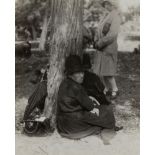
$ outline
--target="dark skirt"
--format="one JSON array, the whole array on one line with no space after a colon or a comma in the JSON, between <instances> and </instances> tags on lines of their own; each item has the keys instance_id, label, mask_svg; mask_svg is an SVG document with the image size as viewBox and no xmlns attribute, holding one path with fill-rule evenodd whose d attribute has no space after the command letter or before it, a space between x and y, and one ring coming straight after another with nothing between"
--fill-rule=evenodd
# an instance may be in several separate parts
<instances>
[{"instance_id":1,"label":"dark skirt","mask_svg":"<svg viewBox=\"0 0 155 155\"><path fill-rule=\"evenodd\" d=\"M107 129L111 129L114 128L115 124L115 120L112 108L110 105L102 105L100 106L99 107L99 116L98 116L87 111L78 112L70 113L62 113L57 116L57 124L58 132L59 132L61 136L69 138L74 139L82 138L87 136L100 133L101 130L105 128Z\"/></svg>"}]
</instances>

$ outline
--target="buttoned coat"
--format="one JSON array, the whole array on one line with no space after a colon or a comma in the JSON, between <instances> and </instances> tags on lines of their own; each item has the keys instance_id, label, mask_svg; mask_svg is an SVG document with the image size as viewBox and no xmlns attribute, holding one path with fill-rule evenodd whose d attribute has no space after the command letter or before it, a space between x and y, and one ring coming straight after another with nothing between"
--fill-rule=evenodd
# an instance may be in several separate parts
<instances>
[{"instance_id":1,"label":"buttoned coat","mask_svg":"<svg viewBox=\"0 0 155 155\"><path fill-rule=\"evenodd\" d=\"M94 106L93 102L89 98L83 86L74 81L70 78L65 78L62 82L59 88L58 94L57 109L57 124L58 132L63 136L70 138L81 138L98 132L102 129L105 128L114 128L115 124L115 119L112 111L112 107L111 106L103 105L96 107L97 108L99 109L99 116L90 112L95 106Z\"/></svg>"},{"instance_id":2,"label":"buttoned coat","mask_svg":"<svg viewBox=\"0 0 155 155\"><path fill-rule=\"evenodd\" d=\"M97 50L97 51L94 58L94 63L92 69L93 67L93 72L100 76L115 76L117 71L117 51L118 47L117 40L119 30L121 21L121 17L119 12L117 10L112 10L105 18L100 21L96 34L95 39L96 45L101 48ZM105 36L103 33L103 29L106 24L109 24L110 26L109 30Z\"/></svg>"}]
</instances>

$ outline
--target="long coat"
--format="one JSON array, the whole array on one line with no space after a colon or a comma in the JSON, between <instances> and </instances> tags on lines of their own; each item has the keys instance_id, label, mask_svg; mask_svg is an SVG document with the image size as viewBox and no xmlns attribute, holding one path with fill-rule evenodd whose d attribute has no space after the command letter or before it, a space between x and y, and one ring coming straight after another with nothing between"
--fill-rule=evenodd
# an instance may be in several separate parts
<instances>
[{"instance_id":1,"label":"long coat","mask_svg":"<svg viewBox=\"0 0 155 155\"><path fill-rule=\"evenodd\" d=\"M120 26L121 21L121 17L118 11L116 10L112 10L105 18L100 21L96 35L95 40L99 45L103 47L102 49L98 50L96 54L95 55L93 68L93 72L100 76L114 76L116 75L117 67L117 49L118 47L117 42L117 38ZM105 36L103 33L103 29L106 24L109 24L110 26L109 30Z\"/></svg>"},{"instance_id":2,"label":"long coat","mask_svg":"<svg viewBox=\"0 0 155 155\"><path fill-rule=\"evenodd\" d=\"M90 112L94 107L93 103L89 98L85 90L82 86L71 79L67 78L62 81L58 92L58 96L57 119L57 127L59 134L68 138L81 138L89 135L98 133L103 128L114 128L115 124L115 120L111 106L103 105L99 106L98 108L100 112L99 116Z\"/></svg>"}]
</instances>

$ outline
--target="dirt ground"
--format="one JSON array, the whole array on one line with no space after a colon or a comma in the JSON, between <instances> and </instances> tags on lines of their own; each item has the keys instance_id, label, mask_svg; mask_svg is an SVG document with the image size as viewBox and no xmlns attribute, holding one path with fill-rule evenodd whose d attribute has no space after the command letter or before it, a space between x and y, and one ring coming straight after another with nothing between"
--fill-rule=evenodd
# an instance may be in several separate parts
<instances>
[{"instance_id":1,"label":"dirt ground","mask_svg":"<svg viewBox=\"0 0 155 155\"><path fill-rule=\"evenodd\" d=\"M112 137L109 145L104 144L99 135L97 136L90 136L80 140L70 140L60 137L56 131L52 134L41 137L29 137L23 134L22 133L22 127L20 123L22 119L27 100L29 96L33 91L35 89L36 85L30 83L30 79L31 80L35 78L34 72L37 68L39 69L44 66L47 62L48 54L33 54L32 57L26 60L24 59L16 59L16 116L16 155L75 155L79 154L84 155L84 154L95 155L99 155L103 154L108 155L139 155L139 134L140 102L139 96L140 78L140 56L139 54L124 52L119 52L118 59L118 72L117 81L120 92L119 97L113 103L116 119L118 125L123 125L124 129ZM107 137L111 133L104 133Z\"/></svg>"}]
</instances>

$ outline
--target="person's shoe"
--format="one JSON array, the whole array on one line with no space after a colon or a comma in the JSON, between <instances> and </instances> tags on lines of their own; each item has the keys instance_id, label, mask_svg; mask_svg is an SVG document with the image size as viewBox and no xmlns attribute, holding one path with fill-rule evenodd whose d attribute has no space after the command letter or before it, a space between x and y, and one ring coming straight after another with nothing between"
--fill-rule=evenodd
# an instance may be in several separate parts
<instances>
[{"instance_id":1,"label":"person's shoe","mask_svg":"<svg viewBox=\"0 0 155 155\"><path fill-rule=\"evenodd\" d=\"M109 90L108 90L105 88L103 92L104 94L105 96Z\"/></svg>"},{"instance_id":2,"label":"person's shoe","mask_svg":"<svg viewBox=\"0 0 155 155\"><path fill-rule=\"evenodd\" d=\"M117 98L118 94L119 96L119 91L112 91L111 94L111 98L112 100Z\"/></svg>"},{"instance_id":3,"label":"person's shoe","mask_svg":"<svg viewBox=\"0 0 155 155\"><path fill-rule=\"evenodd\" d=\"M119 94L119 91L114 91L108 90L110 91L107 91L105 95L108 97L110 97L111 101L112 100L116 99Z\"/></svg>"},{"instance_id":4,"label":"person's shoe","mask_svg":"<svg viewBox=\"0 0 155 155\"><path fill-rule=\"evenodd\" d=\"M105 92L106 97L107 96L111 96L112 95L112 91L109 90Z\"/></svg>"},{"instance_id":5,"label":"person's shoe","mask_svg":"<svg viewBox=\"0 0 155 155\"><path fill-rule=\"evenodd\" d=\"M119 126L115 126L114 129L116 131L122 130L123 128L123 126L117 127Z\"/></svg>"}]
</instances>

